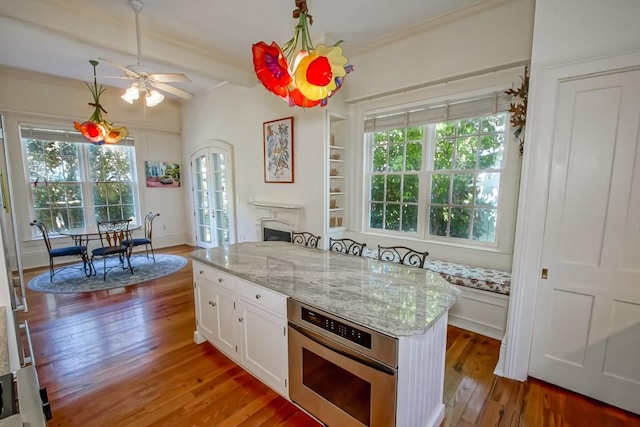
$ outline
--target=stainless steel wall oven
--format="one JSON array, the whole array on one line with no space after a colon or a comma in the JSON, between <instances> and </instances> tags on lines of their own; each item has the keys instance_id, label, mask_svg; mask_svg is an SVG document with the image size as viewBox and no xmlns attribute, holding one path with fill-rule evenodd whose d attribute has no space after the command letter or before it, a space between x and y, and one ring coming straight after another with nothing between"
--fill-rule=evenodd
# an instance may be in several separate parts
<instances>
[{"instance_id":1,"label":"stainless steel wall oven","mask_svg":"<svg viewBox=\"0 0 640 427\"><path fill-rule=\"evenodd\" d=\"M397 354L398 344L397 339L348 321L289 298L288 303L289 363L290 399L327 425L340 427L359 426L386 427L395 425L398 358Z\"/></svg>"}]
</instances>

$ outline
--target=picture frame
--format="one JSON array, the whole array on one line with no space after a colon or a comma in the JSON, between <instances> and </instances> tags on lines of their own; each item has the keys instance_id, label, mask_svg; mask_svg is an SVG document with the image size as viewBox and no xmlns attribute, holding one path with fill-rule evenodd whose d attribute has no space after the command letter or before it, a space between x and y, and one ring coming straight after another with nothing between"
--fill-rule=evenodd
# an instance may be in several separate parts
<instances>
[{"instance_id":1,"label":"picture frame","mask_svg":"<svg viewBox=\"0 0 640 427\"><path fill-rule=\"evenodd\" d=\"M294 150L293 117L288 117L263 123L263 142L264 164L264 181L267 183L294 183Z\"/></svg>"},{"instance_id":2,"label":"picture frame","mask_svg":"<svg viewBox=\"0 0 640 427\"><path fill-rule=\"evenodd\" d=\"M180 165L176 163L160 161L145 161L145 167L146 187L164 188L173 188L180 187Z\"/></svg>"}]
</instances>

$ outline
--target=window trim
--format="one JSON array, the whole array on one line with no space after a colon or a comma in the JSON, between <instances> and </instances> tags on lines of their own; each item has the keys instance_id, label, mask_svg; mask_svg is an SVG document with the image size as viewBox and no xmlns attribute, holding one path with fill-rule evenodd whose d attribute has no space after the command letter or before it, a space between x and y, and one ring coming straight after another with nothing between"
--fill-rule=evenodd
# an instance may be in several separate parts
<instances>
[{"instance_id":1,"label":"window trim","mask_svg":"<svg viewBox=\"0 0 640 427\"><path fill-rule=\"evenodd\" d=\"M495 240L491 242L458 237L433 235L429 233L429 214L431 202L428 196L430 191L421 190L417 201L418 209L416 232L407 232L400 230L391 230L370 227L371 206L374 202L370 199L371 191L371 176L386 176L394 175L394 172L376 172L369 169L373 159L373 131L364 133L365 166L363 170L364 182L363 214L364 218L363 228L366 233L382 233L391 237L402 238L410 237L422 241L436 241L452 243L462 243L467 246L477 247L498 248L501 228L500 220L502 203L498 203L496 210L496 217ZM430 189L429 184L433 175L440 172L431 167L435 156L435 123L427 123L420 125L424 129L422 141L422 161L421 170L416 173L419 178L419 189ZM501 177L498 192L502 196L504 185L503 179L506 168L506 156L508 136L511 130L509 125L507 112L499 112L506 114L505 141L503 145L503 160L501 169L455 169L447 170L447 176L466 172L476 174L486 171L500 173ZM495 113L486 113L480 116L455 119L456 121L472 118L484 117ZM404 170L397 175L414 175ZM386 207L388 203L386 200L380 202ZM471 208L473 213L473 209L479 207L474 204ZM406 165L406 154L403 160ZM449 208L454 204L446 204ZM386 179L385 181L385 195L386 193ZM473 220L469 226L473 227ZM408 143L405 139L404 146ZM473 233L472 227L469 233ZM401 208L404 203L400 202Z\"/></svg>"},{"instance_id":2,"label":"window trim","mask_svg":"<svg viewBox=\"0 0 640 427\"><path fill-rule=\"evenodd\" d=\"M511 67L472 73L406 87L406 90L399 90L395 93L385 95L373 93L369 96L347 101L351 123L350 130L351 139L350 148L353 153L350 190L356 200L349 216L349 222L352 226L349 234L362 240L382 241L390 244L406 244L427 249L434 258L475 265L484 265L502 269L509 269L511 265L515 238L522 159L519 155L516 139L508 131L505 156L505 175L504 180L506 192L503 201L507 198L499 238L498 248L470 246L460 242L449 242L437 240L420 240L405 236L400 237L382 233L365 231L366 215L363 211L365 196L365 172L366 165L363 122L368 115L389 112L410 106L423 105L429 102L443 102L490 94L496 91L505 91L521 84L521 77L524 72L524 65L516 64Z\"/></svg>"},{"instance_id":3,"label":"window trim","mask_svg":"<svg viewBox=\"0 0 640 427\"><path fill-rule=\"evenodd\" d=\"M92 224L96 222L93 188L94 182L90 181L89 158L89 147L93 145L86 141L78 132L67 127L49 123L36 124L23 122L18 122L18 135L20 142L22 156L21 160L24 173L24 182L27 188L26 202L28 203L27 210L30 218L35 218L35 213L32 183L29 177L29 166L27 158L27 148L23 140L27 138L42 139L51 141L50 137L46 137L47 132L53 135L58 134L72 136L66 141L79 144L78 163L80 180L72 182L80 185L83 197L83 217L85 224ZM131 162L134 210L135 217L141 222L140 190L136 154L133 135L130 135L121 146L125 146L131 148ZM33 133L23 135L23 129L27 130L40 129L44 138L33 137ZM34 241L42 237L34 228L30 226L30 236ZM49 232L52 239L61 236L52 228Z\"/></svg>"}]
</instances>

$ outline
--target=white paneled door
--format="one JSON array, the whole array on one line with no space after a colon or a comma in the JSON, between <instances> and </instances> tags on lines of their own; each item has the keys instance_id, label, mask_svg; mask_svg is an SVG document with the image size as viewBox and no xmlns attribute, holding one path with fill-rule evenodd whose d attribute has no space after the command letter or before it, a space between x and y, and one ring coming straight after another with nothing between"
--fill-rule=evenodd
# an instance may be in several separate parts
<instances>
[{"instance_id":1,"label":"white paneled door","mask_svg":"<svg viewBox=\"0 0 640 427\"><path fill-rule=\"evenodd\" d=\"M640 118L640 70L633 70L563 81L559 83L548 204L529 373L535 377L636 413L640 413L640 151L639 140Z\"/></svg>"},{"instance_id":2,"label":"white paneled door","mask_svg":"<svg viewBox=\"0 0 640 427\"><path fill-rule=\"evenodd\" d=\"M206 248L213 247L235 242L235 222L233 204L233 182L231 150L223 146L216 146L200 150L192 156L191 161L193 184L193 194L196 241L197 246Z\"/></svg>"}]
</instances>

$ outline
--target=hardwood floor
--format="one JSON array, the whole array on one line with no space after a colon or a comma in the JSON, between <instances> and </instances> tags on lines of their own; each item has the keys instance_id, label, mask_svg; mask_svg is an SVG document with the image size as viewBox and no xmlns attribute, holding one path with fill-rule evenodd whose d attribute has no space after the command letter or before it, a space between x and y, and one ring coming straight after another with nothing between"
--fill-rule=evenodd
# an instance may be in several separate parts
<instances>
[{"instance_id":1,"label":"hardwood floor","mask_svg":"<svg viewBox=\"0 0 640 427\"><path fill-rule=\"evenodd\" d=\"M192 341L195 325L191 261L187 267L175 274L141 285L93 293L53 295L26 291L30 311L24 315L29 322L40 383L47 388L54 415L48 426L135 426L318 426L311 418L237 366L208 343L197 345ZM498 359L499 341L449 326L445 379L446 416L442 426L595 426L640 426L639 417L536 380L521 383L496 377L491 373ZM186 245L160 251L186 256L194 249ZM26 281L41 271L32 271L25 274Z\"/></svg>"}]
</instances>

